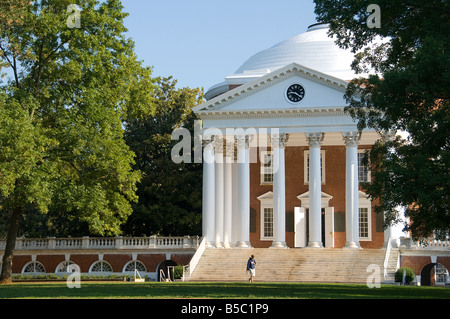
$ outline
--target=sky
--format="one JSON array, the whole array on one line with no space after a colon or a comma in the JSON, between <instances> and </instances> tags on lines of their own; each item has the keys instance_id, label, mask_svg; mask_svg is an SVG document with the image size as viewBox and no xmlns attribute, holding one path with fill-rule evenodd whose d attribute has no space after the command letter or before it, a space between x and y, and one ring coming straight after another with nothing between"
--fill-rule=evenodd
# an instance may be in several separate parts
<instances>
[{"instance_id":1,"label":"sky","mask_svg":"<svg viewBox=\"0 0 450 319\"><path fill-rule=\"evenodd\" d=\"M178 87L202 88L206 91L210 87L223 81L226 76L233 73L252 55L300 33L306 32L308 26L317 22L314 12L313 0L167 0L122 0L125 12L130 13L124 22L128 30L127 34L135 43L135 52L144 65L153 67L153 76L173 76L178 82Z\"/></svg>"}]
</instances>

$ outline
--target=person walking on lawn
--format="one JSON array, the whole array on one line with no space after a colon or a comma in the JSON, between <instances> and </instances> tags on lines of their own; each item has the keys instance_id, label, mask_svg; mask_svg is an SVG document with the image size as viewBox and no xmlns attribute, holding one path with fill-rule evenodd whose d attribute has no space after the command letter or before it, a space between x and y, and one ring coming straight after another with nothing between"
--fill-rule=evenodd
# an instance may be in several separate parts
<instances>
[{"instance_id":1,"label":"person walking on lawn","mask_svg":"<svg viewBox=\"0 0 450 319\"><path fill-rule=\"evenodd\" d=\"M255 271L256 261L253 254L252 254L247 263L247 272L250 272L250 275L249 282L253 283L255 275Z\"/></svg>"}]
</instances>

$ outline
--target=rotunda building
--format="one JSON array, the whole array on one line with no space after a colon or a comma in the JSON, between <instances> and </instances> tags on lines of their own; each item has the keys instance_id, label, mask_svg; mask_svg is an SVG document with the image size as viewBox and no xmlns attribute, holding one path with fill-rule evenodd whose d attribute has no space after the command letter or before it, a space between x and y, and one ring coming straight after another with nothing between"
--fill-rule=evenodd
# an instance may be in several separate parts
<instances>
[{"instance_id":1,"label":"rotunda building","mask_svg":"<svg viewBox=\"0 0 450 319\"><path fill-rule=\"evenodd\" d=\"M381 248L392 235L390 229L384 230L383 216L375 214L374 205L358 184L370 180L370 167L364 166L362 159L365 152L381 137L374 131L358 131L356 123L344 109L347 105L344 96L348 81L357 76L350 67L355 55L350 51L339 48L328 34L328 24L313 24L307 31L277 44L252 56L222 82L210 88L206 93L206 102L193 109L202 122L203 156L203 233L207 247L263 247L284 248L292 247L333 248Z\"/></svg>"}]
</instances>

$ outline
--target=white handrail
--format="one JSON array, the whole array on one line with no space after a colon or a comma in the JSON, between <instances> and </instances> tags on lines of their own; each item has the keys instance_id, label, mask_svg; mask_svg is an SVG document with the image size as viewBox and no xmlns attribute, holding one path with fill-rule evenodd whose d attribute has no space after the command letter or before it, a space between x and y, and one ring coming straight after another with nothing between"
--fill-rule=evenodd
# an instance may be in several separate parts
<instances>
[{"instance_id":1,"label":"white handrail","mask_svg":"<svg viewBox=\"0 0 450 319\"><path fill-rule=\"evenodd\" d=\"M191 276L203 254L206 248L206 244L205 237L203 237L195 253L191 259L191 260L187 268L188 268L188 278ZM183 279L186 280L185 271L184 267L183 270Z\"/></svg>"},{"instance_id":2,"label":"white handrail","mask_svg":"<svg viewBox=\"0 0 450 319\"><path fill-rule=\"evenodd\" d=\"M390 254L392 246L391 242L391 238L389 238L387 243L385 255L384 264L383 263L384 269L384 277L386 280L387 276L387 269L388 267Z\"/></svg>"}]
</instances>

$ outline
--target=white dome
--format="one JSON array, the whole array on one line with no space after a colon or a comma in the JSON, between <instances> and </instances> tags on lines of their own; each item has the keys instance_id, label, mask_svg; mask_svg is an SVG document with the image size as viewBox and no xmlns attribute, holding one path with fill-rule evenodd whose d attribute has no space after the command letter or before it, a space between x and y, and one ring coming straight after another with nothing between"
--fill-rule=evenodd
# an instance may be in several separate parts
<instances>
[{"instance_id":1,"label":"white dome","mask_svg":"<svg viewBox=\"0 0 450 319\"><path fill-rule=\"evenodd\" d=\"M364 76L364 74L356 75L351 68L351 64L354 59L354 53L349 50L340 49L335 42L335 38L328 37L329 24L314 24L309 27L307 31L277 44L250 57L242 66L237 69L235 73L226 77L224 82L215 85L206 92L205 97L208 99L221 94L229 90L230 86L243 84L290 64L295 63L331 76L344 80L350 80L358 76Z\"/></svg>"},{"instance_id":2,"label":"white dome","mask_svg":"<svg viewBox=\"0 0 450 319\"><path fill-rule=\"evenodd\" d=\"M327 33L329 28L327 24L319 24L310 26L306 32L295 36L258 53L249 58L233 75L256 73L268 73L294 62L317 71L345 80L350 80L356 76L350 65L354 59L354 54L349 50L345 50L341 49L334 43L334 39L329 37Z\"/></svg>"}]
</instances>

